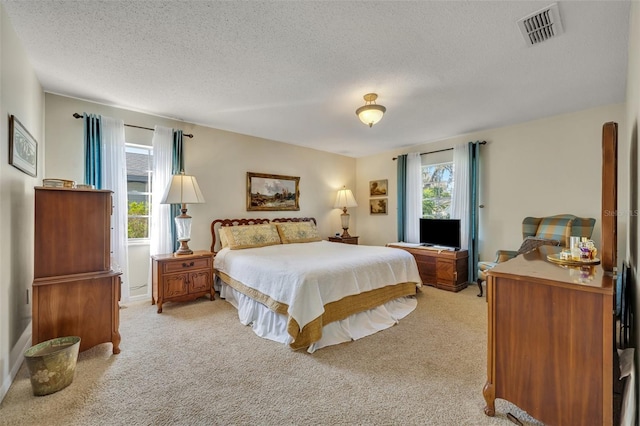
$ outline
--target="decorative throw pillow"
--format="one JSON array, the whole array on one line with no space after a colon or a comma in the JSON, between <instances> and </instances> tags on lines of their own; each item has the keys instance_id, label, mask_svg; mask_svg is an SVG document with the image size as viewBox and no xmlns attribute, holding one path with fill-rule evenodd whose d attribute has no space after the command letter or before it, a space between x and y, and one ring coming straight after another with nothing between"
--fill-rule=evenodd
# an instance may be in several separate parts
<instances>
[{"instance_id":1,"label":"decorative throw pillow","mask_svg":"<svg viewBox=\"0 0 640 426\"><path fill-rule=\"evenodd\" d=\"M254 248L272 245L281 244L281 240L276 227L274 224L259 224L257 225L246 225L226 227L225 233L228 245L231 250L238 249Z\"/></svg>"},{"instance_id":2,"label":"decorative throw pillow","mask_svg":"<svg viewBox=\"0 0 640 426\"><path fill-rule=\"evenodd\" d=\"M228 239L227 235L229 227L220 227L218 231L220 241L221 249L223 248L228 247Z\"/></svg>"},{"instance_id":3,"label":"decorative throw pillow","mask_svg":"<svg viewBox=\"0 0 640 426\"><path fill-rule=\"evenodd\" d=\"M527 253L543 245L560 246L560 241L552 239L548 239L535 237L526 237L521 246L517 252L517 254L522 254Z\"/></svg>"},{"instance_id":4,"label":"decorative throw pillow","mask_svg":"<svg viewBox=\"0 0 640 426\"><path fill-rule=\"evenodd\" d=\"M296 243L313 242L322 240L314 223L310 221L305 222L284 222L276 224L280 238L283 244Z\"/></svg>"}]
</instances>

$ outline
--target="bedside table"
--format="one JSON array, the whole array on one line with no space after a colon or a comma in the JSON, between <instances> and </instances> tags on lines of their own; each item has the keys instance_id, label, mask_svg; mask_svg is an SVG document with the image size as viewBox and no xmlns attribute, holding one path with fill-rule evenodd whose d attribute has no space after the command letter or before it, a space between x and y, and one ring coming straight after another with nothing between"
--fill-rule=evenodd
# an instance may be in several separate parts
<instances>
[{"instance_id":1,"label":"bedside table","mask_svg":"<svg viewBox=\"0 0 640 426\"><path fill-rule=\"evenodd\" d=\"M158 304L157 312L162 314L162 306L164 302L171 301L177 302L191 300L209 294L210 300L214 301L213 276L213 262L214 254L208 251L195 251L190 255L184 255L164 254L151 256L152 260L152 305Z\"/></svg>"},{"instance_id":2,"label":"bedside table","mask_svg":"<svg viewBox=\"0 0 640 426\"><path fill-rule=\"evenodd\" d=\"M328 237L328 241L341 243L348 244L358 245L358 236L351 236L349 237Z\"/></svg>"}]
</instances>

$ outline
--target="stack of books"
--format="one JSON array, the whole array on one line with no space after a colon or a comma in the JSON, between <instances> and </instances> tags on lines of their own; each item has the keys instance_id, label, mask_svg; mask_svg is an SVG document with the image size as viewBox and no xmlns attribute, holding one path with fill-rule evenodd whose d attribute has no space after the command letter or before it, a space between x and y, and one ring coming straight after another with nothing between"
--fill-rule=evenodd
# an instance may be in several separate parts
<instances>
[{"instance_id":1,"label":"stack of books","mask_svg":"<svg viewBox=\"0 0 640 426\"><path fill-rule=\"evenodd\" d=\"M67 188L74 188L77 186L76 185L75 181L62 179L58 179L46 178L48 179L43 179L43 185L44 187Z\"/></svg>"}]
</instances>

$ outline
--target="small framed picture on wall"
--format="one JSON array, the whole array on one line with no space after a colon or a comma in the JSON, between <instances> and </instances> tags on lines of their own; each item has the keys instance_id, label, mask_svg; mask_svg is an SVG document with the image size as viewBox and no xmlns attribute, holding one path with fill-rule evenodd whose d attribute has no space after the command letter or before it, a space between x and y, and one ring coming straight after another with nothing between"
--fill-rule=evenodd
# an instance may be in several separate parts
<instances>
[{"instance_id":1,"label":"small framed picture on wall","mask_svg":"<svg viewBox=\"0 0 640 426\"><path fill-rule=\"evenodd\" d=\"M370 197L388 196L387 188L388 186L388 182L387 178L382 180L376 180L370 181L369 185L370 191Z\"/></svg>"},{"instance_id":2,"label":"small framed picture on wall","mask_svg":"<svg viewBox=\"0 0 640 426\"><path fill-rule=\"evenodd\" d=\"M380 198L378 199L370 199L370 214L373 215L386 215L387 213L388 198Z\"/></svg>"},{"instance_id":3,"label":"small framed picture on wall","mask_svg":"<svg viewBox=\"0 0 640 426\"><path fill-rule=\"evenodd\" d=\"M33 136L28 132L14 115L11 115L9 121L10 140L9 141L9 163L23 172L34 177L37 175L37 142Z\"/></svg>"}]
</instances>

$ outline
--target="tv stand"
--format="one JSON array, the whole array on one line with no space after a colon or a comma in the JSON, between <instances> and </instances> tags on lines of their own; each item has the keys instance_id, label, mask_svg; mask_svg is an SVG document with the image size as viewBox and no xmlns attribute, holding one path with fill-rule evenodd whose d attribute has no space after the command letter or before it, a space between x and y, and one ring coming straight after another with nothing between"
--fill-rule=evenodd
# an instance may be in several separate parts
<instances>
[{"instance_id":1,"label":"tv stand","mask_svg":"<svg viewBox=\"0 0 640 426\"><path fill-rule=\"evenodd\" d=\"M459 249L457 248L445 246L435 245L423 243L422 245L421 243L421 248L428 249L428 250L445 251L458 251Z\"/></svg>"},{"instance_id":2,"label":"tv stand","mask_svg":"<svg viewBox=\"0 0 640 426\"><path fill-rule=\"evenodd\" d=\"M410 247L399 245L387 244L388 247L398 248L407 251L413 255L416 261L423 284L450 291L457 292L467 287L468 283L468 250L455 250L452 248L437 248L434 246L422 246Z\"/></svg>"}]
</instances>

